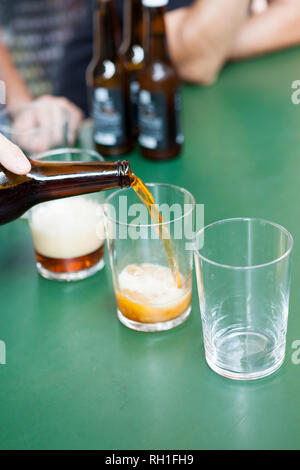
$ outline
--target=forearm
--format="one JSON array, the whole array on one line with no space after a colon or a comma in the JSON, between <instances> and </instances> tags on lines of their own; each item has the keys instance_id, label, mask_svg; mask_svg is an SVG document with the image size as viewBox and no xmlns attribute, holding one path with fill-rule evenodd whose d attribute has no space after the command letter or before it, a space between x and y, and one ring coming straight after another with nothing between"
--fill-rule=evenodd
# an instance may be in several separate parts
<instances>
[{"instance_id":1,"label":"forearm","mask_svg":"<svg viewBox=\"0 0 300 470\"><path fill-rule=\"evenodd\" d=\"M219 71L227 59L233 47L236 35L244 23L249 13L250 0L196 0L194 4L188 8L181 9L171 12L166 15L166 20L170 53L179 73L183 79L200 83L210 83L214 81Z\"/></svg>"},{"instance_id":2,"label":"forearm","mask_svg":"<svg viewBox=\"0 0 300 470\"><path fill-rule=\"evenodd\" d=\"M14 65L10 54L2 40L1 31L0 32L0 78L5 82L6 88L6 96L7 106L15 106L32 100L32 97L26 85Z\"/></svg>"},{"instance_id":3,"label":"forearm","mask_svg":"<svg viewBox=\"0 0 300 470\"><path fill-rule=\"evenodd\" d=\"M236 60L270 52L292 46L300 43L300 0L277 0L270 5L267 11L260 15L250 17L242 27L235 39L232 50L230 54L231 59Z\"/></svg>"}]
</instances>

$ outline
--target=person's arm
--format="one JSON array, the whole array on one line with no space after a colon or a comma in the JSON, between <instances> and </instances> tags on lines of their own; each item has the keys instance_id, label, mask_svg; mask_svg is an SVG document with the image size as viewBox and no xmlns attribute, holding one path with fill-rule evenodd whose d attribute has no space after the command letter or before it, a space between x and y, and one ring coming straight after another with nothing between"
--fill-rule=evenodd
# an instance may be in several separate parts
<instances>
[{"instance_id":1,"label":"person's arm","mask_svg":"<svg viewBox=\"0 0 300 470\"><path fill-rule=\"evenodd\" d=\"M29 161L23 153L20 148L11 142L0 133L0 164L10 171L14 173L19 175L26 174L31 170L31 166Z\"/></svg>"},{"instance_id":2,"label":"person's arm","mask_svg":"<svg viewBox=\"0 0 300 470\"><path fill-rule=\"evenodd\" d=\"M249 14L251 0L196 0L190 7L177 9L166 14L166 21L168 40L171 56L182 79L198 83L208 84L214 81L223 65L226 61L233 48L237 35Z\"/></svg>"},{"instance_id":3,"label":"person's arm","mask_svg":"<svg viewBox=\"0 0 300 470\"><path fill-rule=\"evenodd\" d=\"M253 56L270 52L292 46L300 43L300 0L273 0L266 11L259 15L249 17L236 36L231 53L229 58L236 60L247 58Z\"/></svg>"},{"instance_id":4,"label":"person's arm","mask_svg":"<svg viewBox=\"0 0 300 470\"><path fill-rule=\"evenodd\" d=\"M3 41L2 36L1 29L0 31L0 61L1 79L5 82L6 86L6 92L7 106L12 107L18 106L20 104L26 103L32 100L32 97L26 85L19 74L12 60L9 52Z\"/></svg>"}]
</instances>

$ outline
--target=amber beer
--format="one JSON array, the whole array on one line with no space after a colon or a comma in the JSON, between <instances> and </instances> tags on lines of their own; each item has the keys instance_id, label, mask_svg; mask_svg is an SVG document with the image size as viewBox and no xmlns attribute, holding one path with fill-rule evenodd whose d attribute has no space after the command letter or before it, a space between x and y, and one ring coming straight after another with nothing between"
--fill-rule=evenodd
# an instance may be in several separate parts
<instances>
[{"instance_id":1,"label":"amber beer","mask_svg":"<svg viewBox=\"0 0 300 470\"><path fill-rule=\"evenodd\" d=\"M130 94L129 75L118 51L118 44L116 30L116 26L117 20L115 8L112 0L97 0L97 8L95 12L94 55L91 64L88 69L87 76L88 84L93 91L92 106L92 113L94 121L94 139L97 151L101 154L107 156L115 156L129 152L133 147L134 139L132 134L130 118L131 109L130 104Z\"/></svg>"},{"instance_id":2,"label":"amber beer","mask_svg":"<svg viewBox=\"0 0 300 470\"><path fill-rule=\"evenodd\" d=\"M15 175L4 168L0 166L0 225L5 224L16 219L22 215L29 209L37 204L51 200L91 193L121 187L130 187L133 178L128 161L106 162L42 162L31 160L32 169L26 176Z\"/></svg>"},{"instance_id":3,"label":"amber beer","mask_svg":"<svg viewBox=\"0 0 300 470\"><path fill-rule=\"evenodd\" d=\"M165 7L169 0L142 0L144 7L145 34L144 39L145 58L144 65L138 75L140 87L139 102L139 117L138 121L139 131L139 142L142 153L145 157L155 160L164 160L176 157L180 152L183 139L181 128L181 105L180 82L169 55L165 27L164 17Z\"/></svg>"},{"instance_id":4,"label":"amber beer","mask_svg":"<svg viewBox=\"0 0 300 470\"><path fill-rule=\"evenodd\" d=\"M138 133L138 108L139 88L139 84L137 76L138 71L142 68L144 59L143 38L143 13L142 0L124 0L124 36L122 44L121 43L120 53L126 68L129 74L130 84L131 117L131 129L136 137Z\"/></svg>"},{"instance_id":5,"label":"amber beer","mask_svg":"<svg viewBox=\"0 0 300 470\"><path fill-rule=\"evenodd\" d=\"M180 316L190 308L192 291L187 282L181 274L181 285L177 284L169 267L147 263L149 264L133 264L126 266L118 276L118 286L115 282L115 293L119 312L127 318L136 322L147 323L165 322L171 320Z\"/></svg>"}]
</instances>

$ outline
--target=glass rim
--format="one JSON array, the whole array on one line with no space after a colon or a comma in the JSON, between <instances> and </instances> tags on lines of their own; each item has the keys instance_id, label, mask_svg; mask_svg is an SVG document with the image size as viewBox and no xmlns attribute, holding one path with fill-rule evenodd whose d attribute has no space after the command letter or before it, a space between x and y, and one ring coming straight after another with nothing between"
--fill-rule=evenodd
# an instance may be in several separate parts
<instances>
[{"instance_id":1,"label":"glass rim","mask_svg":"<svg viewBox=\"0 0 300 470\"><path fill-rule=\"evenodd\" d=\"M133 224L119 221L114 218L110 217L105 209L107 205L109 205L111 199L116 196L122 192L127 192L129 188L134 191L132 187L119 189L120 190L115 191L110 195L106 199L104 203L104 213L106 218L118 225L136 228L158 227L172 224L179 221L183 219L192 213L196 205L196 201L193 195L186 189L176 185L165 183L155 183L143 183L148 187L154 187L152 186L161 187L165 187L178 190L178 191L187 195L192 199L191 208L185 214L172 220L158 223L142 224Z\"/></svg>"},{"instance_id":2,"label":"glass rim","mask_svg":"<svg viewBox=\"0 0 300 470\"><path fill-rule=\"evenodd\" d=\"M26 135L35 133L40 131L49 130L61 126L63 123L63 119L58 123L56 123L49 126L44 126L34 127L30 129L24 129L14 130L11 125L2 124L0 123L0 130L3 134L3 132L9 133L12 135ZM18 106L6 107L0 111L0 119L7 114L14 112L25 110L28 108L37 108L42 107L41 103L37 103L33 101L34 102L29 102ZM61 108L64 114L65 124L68 124L70 113L67 109L61 106ZM42 106L45 107L45 105Z\"/></svg>"},{"instance_id":3,"label":"glass rim","mask_svg":"<svg viewBox=\"0 0 300 470\"><path fill-rule=\"evenodd\" d=\"M60 156L66 154L85 154L90 155L96 158L100 161L104 161L104 158L96 151L92 149L65 147L64 147L59 148L45 151L37 154L34 154L34 158L30 159L33 160L39 161L44 160L48 157L57 156L55 155ZM52 160L53 163L56 160ZM88 160L85 161L88 162Z\"/></svg>"},{"instance_id":4,"label":"glass rim","mask_svg":"<svg viewBox=\"0 0 300 470\"><path fill-rule=\"evenodd\" d=\"M248 270L262 268L275 264L281 261L289 256L292 251L294 243L293 237L289 231L279 224L262 218L240 217L234 218L224 219L212 223L206 226L199 230L193 238L194 252L196 254L204 261L208 263L225 269L238 270ZM268 262L261 264L249 266L235 266L219 263L208 258L201 254L196 247L196 240L200 235L205 233L205 229L206 230L220 224L228 223L226 222L257 222L266 224L274 227L279 231L285 234L288 238L289 242L289 246L285 252L280 256Z\"/></svg>"}]
</instances>

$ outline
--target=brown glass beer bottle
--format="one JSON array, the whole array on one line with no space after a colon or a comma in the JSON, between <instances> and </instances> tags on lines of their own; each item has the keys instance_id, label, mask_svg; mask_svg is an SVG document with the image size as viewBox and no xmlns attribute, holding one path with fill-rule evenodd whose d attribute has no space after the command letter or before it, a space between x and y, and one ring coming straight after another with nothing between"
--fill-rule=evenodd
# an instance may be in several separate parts
<instances>
[{"instance_id":1,"label":"brown glass beer bottle","mask_svg":"<svg viewBox=\"0 0 300 470\"><path fill-rule=\"evenodd\" d=\"M139 102L139 116L138 120L139 132L139 142L142 153L145 157L155 160L164 160L176 157L180 152L183 139L181 128L181 105L180 82L170 58L168 50L164 19L165 6L168 4L168 0L142 0L144 7L144 15L145 31L144 42L145 58L144 65L138 75L140 87Z\"/></svg>"},{"instance_id":2,"label":"brown glass beer bottle","mask_svg":"<svg viewBox=\"0 0 300 470\"><path fill-rule=\"evenodd\" d=\"M139 86L137 77L137 73L142 67L144 59L143 40L143 15L142 0L124 0L124 37L121 45L120 52L126 68L129 74L130 82L131 119L131 127L134 135L137 136L138 132L138 108Z\"/></svg>"},{"instance_id":3,"label":"brown glass beer bottle","mask_svg":"<svg viewBox=\"0 0 300 470\"><path fill-rule=\"evenodd\" d=\"M92 114L94 121L94 139L97 151L104 156L116 156L129 152L133 147L134 140L132 134L130 120L130 101L129 78L128 73L118 52L118 46L116 38L116 28L115 26L117 21L115 8L112 0L97 0L97 8L95 12L94 56L87 72L87 79L89 87L92 88Z\"/></svg>"},{"instance_id":4,"label":"brown glass beer bottle","mask_svg":"<svg viewBox=\"0 0 300 470\"><path fill-rule=\"evenodd\" d=\"M133 178L128 161L108 162L78 162L74 163L62 162L40 162L31 160L32 167L30 172L25 176L16 175L5 169L0 165L0 225L7 223L19 217L36 204L65 197L89 193L121 187L130 187Z\"/></svg>"}]
</instances>

